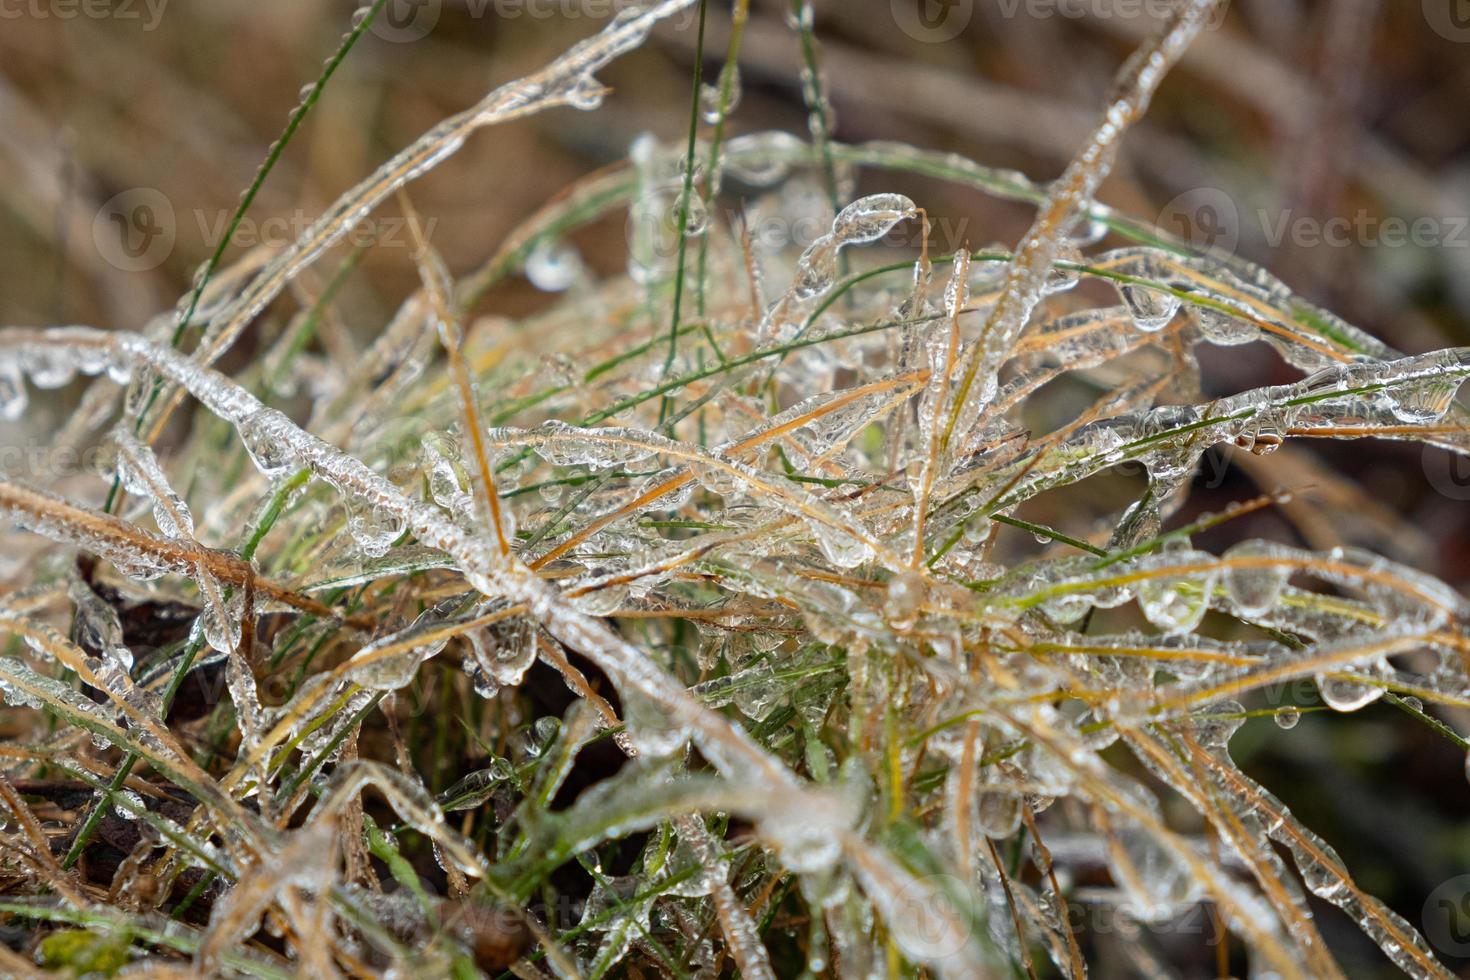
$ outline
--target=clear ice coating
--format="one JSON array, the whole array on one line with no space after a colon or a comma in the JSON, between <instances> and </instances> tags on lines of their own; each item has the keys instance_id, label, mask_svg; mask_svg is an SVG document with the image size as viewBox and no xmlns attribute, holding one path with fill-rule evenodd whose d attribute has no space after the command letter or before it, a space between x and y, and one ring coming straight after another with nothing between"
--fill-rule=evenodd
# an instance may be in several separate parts
<instances>
[{"instance_id":1,"label":"clear ice coating","mask_svg":"<svg viewBox=\"0 0 1470 980\"><path fill-rule=\"evenodd\" d=\"M105 445L117 500L89 474L4 474L1 631L22 637L0 655L0 696L57 768L87 782L134 754L133 783L113 804L163 843L130 854L119 894L141 902L151 871L208 870L212 913L204 930L169 926L210 968L280 972L247 942L262 927L312 976L380 961L404 977L464 965L462 914L486 876L517 906L561 898L551 870L585 876L585 905L560 917L543 952L559 974L652 971L665 938L695 973L771 977L774 950L796 950L815 974L885 975L891 956L943 977L1006 976L1042 947L1062 975L1079 975L1067 901L1109 902L1122 923L1176 921L1208 901L1263 975L1335 975L1303 894L1335 903L1411 976L1444 976L1414 928L1364 892L1335 853L1229 759L1230 743L1294 729L1309 697L1319 725L1348 726L1387 692L1433 717L1470 696L1461 640L1467 602L1451 585L1356 547L1309 549L1246 537L1216 553L1201 547L1285 496L1195 518L1186 495L1207 448L1227 445L1262 456L1295 439L1384 437L1464 453L1466 349L1402 356L1254 269L1140 243L1100 252L1104 234L1140 241L1095 195L1123 135L1215 5L1186 2L1122 74L1086 147L1053 184L896 143L838 144L821 65L803 55L810 140L778 132L715 133L740 94L734 70L700 92L693 173L681 142L639 138L628 167L608 167L537 210L483 269L458 282L439 262L360 353L336 334L301 351L302 308L279 337L255 327L267 305L296 299L299 276L380 202L455 154L474 129L555 105L592 110L608 97L596 74L686 2L633 5L562 59L434 128L343 198L277 256L211 279L184 349L170 347L171 315L138 334L77 328L0 330L0 419L29 425L60 384L101 375L57 444ZM852 200L856 168L875 189L898 171L1040 208L1021 243L922 255L891 232L922 228L918 201L886 191ZM1202 361L1262 339L1305 378L1205 399ZM482 291L518 269L544 295L539 312L472 319ZM163 721L162 693L186 660L185 686L225 670L204 719ZM571 247L584 223L628 220L628 274ZM270 380L213 369L246 330L258 331ZM134 643L140 607L178 617L170 648ZM64 902L71 878L21 870L13 884ZM1127 462L1137 480L1131 496L1086 481ZM478 510L491 477L508 555ZM445 369L444 338L470 368L467 399ZM815 5L798 3L791 23L814 53ZM721 186L750 220L711 220ZM191 815L176 821L149 808L183 793ZM42 840L76 829L45 811ZM193 411L189 425L163 426L168 405ZM51 563L32 558L36 535L53 543ZM581 788L587 769L619 773ZM110 907L89 892L89 922ZM1114 282L1116 300L1082 284ZM932 248L945 230L927 213Z\"/></svg>"}]
</instances>

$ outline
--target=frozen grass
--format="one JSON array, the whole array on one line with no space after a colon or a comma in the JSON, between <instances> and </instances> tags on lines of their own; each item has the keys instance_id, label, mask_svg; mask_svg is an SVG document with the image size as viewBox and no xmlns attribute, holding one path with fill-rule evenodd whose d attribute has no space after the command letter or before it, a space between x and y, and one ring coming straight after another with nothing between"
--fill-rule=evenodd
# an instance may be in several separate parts
<instances>
[{"instance_id":1,"label":"frozen grass","mask_svg":"<svg viewBox=\"0 0 1470 980\"><path fill-rule=\"evenodd\" d=\"M1253 715L1295 723L1295 706L1244 706L1279 684L1310 677L1336 712L1388 698L1463 747L1425 705L1470 706L1465 599L1427 575L1356 550L1321 553L1250 539L1217 556L1192 548L1190 537L1281 500L1264 497L1182 526L1175 520L1204 451L1225 444L1263 455L1290 439L1401 439L1470 451L1458 390L1470 368L1470 349L1405 357L1230 257L1200 255L1092 200L1126 131L1218 3L1192 0L1122 68L1093 138L1052 186L902 144L834 142L809 4L792 8L807 68L812 139L760 132L727 139L736 72L693 96L687 142L639 141L629 163L568 187L474 273L455 281L427 238L406 189L478 129L553 107L597 108L604 93L592 74L694 0L667 0L630 10L553 64L438 125L338 201L297 243L254 268L205 267L194 291L140 335L71 326L0 331L0 413L19 418L38 389L100 374L58 441L106 446L111 489L100 508L12 478L0 483L0 508L55 545L35 559L5 559L0 688L10 705L0 789L5 914L34 926L36 955L51 966L290 975L601 975L1084 976L1087 938L1068 902L1106 903L1134 922L1166 922L1203 903L1230 934L1219 953L1286 978L1342 975L1311 916L1306 891L1341 908L1410 976L1449 976L1415 928L1362 890L1332 850L1230 760L1229 737ZM311 264L337 260L329 284L355 270L334 246L360 216L394 198L413 228L421 286L355 361L335 359L312 344L333 293L300 289L296 316L255 362L226 376L213 367ZM931 256L925 210L898 193L851 198L855 171L924 174L1039 208L1021 243ZM1304 380L1202 401L1198 359L1256 340L1270 344ZM766 251L709 214L728 184L752 211L831 226L803 249ZM628 214L628 275L596 280L565 237L586 222ZM464 320L486 288L518 272L562 299L524 322ZM1049 527L1030 505L1130 462L1149 476L1121 511L1103 494L1072 495ZM161 460L152 447L175 412L192 411L188 437ZM921 232L921 254L880 245L899 226ZM737 1L726 66L735 64L746 4ZM1103 866L1107 883L1080 890L1076 866ZM332 70L291 118L290 139Z\"/></svg>"}]
</instances>

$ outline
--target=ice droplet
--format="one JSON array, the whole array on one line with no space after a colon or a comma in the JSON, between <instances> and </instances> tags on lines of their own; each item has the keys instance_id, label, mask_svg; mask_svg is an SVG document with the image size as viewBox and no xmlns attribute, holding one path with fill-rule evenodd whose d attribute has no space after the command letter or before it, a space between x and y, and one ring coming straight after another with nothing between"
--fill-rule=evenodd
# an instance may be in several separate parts
<instances>
[{"instance_id":1,"label":"ice droplet","mask_svg":"<svg viewBox=\"0 0 1470 980\"><path fill-rule=\"evenodd\" d=\"M784 692L769 662L764 661L757 665L739 672L730 678L732 697L738 708L748 717L757 721L764 719L776 705Z\"/></svg>"},{"instance_id":2,"label":"ice droplet","mask_svg":"<svg viewBox=\"0 0 1470 980\"><path fill-rule=\"evenodd\" d=\"M887 584L884 611L889 623L896 628L902 630L911 628L919 619L926 591L925 579L922 573L914 570L908 570L899 573L892 577Z\"/></svg>"},{"instance_id":3,"label":"ice droplet","mask_svg":"<svg viewBox=\"0 0 1470 980\"><path fill-rule=\"evenodd\" d=\"M975 818L982 832L988 837L995 839L1010 838L1019 828L1022 818L1022 798L1019 794L1002 789L990 788L981 788L977 795L975 813Z\"/></svg>"},{"instance_id":4,"label":"ice droplet","mask_svg":"<svg viewBox=\"0 0 1470 980\"><path fill-rule=\"evenodd\" d=\"M783 808L762 822L763 829L777 849L783 864L796 873L818 873L831 868L841 856L841 831L851 826L854 820L852 809L839 798L828 800L817 799Z\"/></svg>"},{"instance_id":5,"label":"ice droplet","mask_svg":"<svg viewBox=\"0 0 1470 980\"><path fill-rule=\"evenodd\" d=\"M894 226L918 212L912 200L900 194L883 193L864 197L847 206L837 216L833 224L833 235L841 244L860 244L874 241L888 233Z\"/></svg>"},{"instance_id":6,"label":"ice droplet","mask_svg":"<svg viewBox=\"0 0 1470 980\"><path fill-rule=\"evenodd\" d=\"M28 398L23 375L18 364L10 360L0 361L0 420L15 421L22 417L27 406Z\"/></svg>"},{"instance_id":7,"label":"ice droplet","mask_svg":"<svg viewBox=\"0 0 1470 980\"><path fill-rule=\"evenodd\" d=\"M381 557L387 554L395 540L403 533L404 523L400 515L387 507L377 506L356 506L351 508L348 523L348 529L358 549L368 557Z\"/></svg>"},{"instance_id":8,"label":"ice droplet","mask_svg":"<svg viewBox=\"0 0 1470 980\"><path fill-rule=\"evenodd\" d=\"M1225 551L1223 558L1226 565L1225 584L1238 611L1247 617L1263 615L1274 608L1289 576L1290 566L1260 565L1259 561L1275 556L1279 549L1265 541L1244 541ZM1247 563L1237 567L1229 567L1232 561Z\"/></svg>"},{"instance_id":9,"label":"ice droplet","mask_svg":"<svg viewBox=\"0 0 1470 980\"><path fill-rule=\"evenodd\" d=\"M675 754L688 742L691 732L670 720L667 708L648 697L629 684L619 690L624 717L629 735L641 754L656 757L665 757Z\"/></svg>"},{"instance_id":10,"label":"ice droplet","mask_svg":"<svg viewBox=\"0 0 1470 980\"><path fill-rule=\"evenodd\" d=\"M684 205L684 215L683 232L685 236L692 237L702 234L709 227L709 213L708 209L698 194L694 192Z\"/></svg>"},{"instance_id":11,"label":"ice droplet","mask_svg":"<svg viewBox=\"0 0 1470 980\"><path fill-rule=\"evenodd\" d=\"M699 98L699 109L700 117L704 122L713 124L719 122L721 117L720 104L720 84L702 83L700 87Z\"/></svg>"},{"instance_id":12,"label":"ice droplet","mask_svg":"<svg viewBox=\"0 0 1470 980\"><path fill-rule=\"evenodd\" d=\"M70 351L64 348L41 345L22 347L21 358L23 366L35 387L49 389L59 388L67 384L75 377L77 366Z\"/></svg>"},{"instance_id":13,"label":"ice droplet","mask_svg":"<svg viewBox=\"0 0 1470 980\"><path fill-rule=\"evenodd\" d=\"M535 638L527 620L522 617L516 618L473 632L469 635L473 658L487 680L492 681L496 689L518 686L535 660L536 646Z\"/></svg>"},{"instance_id":14,"label":"ice droplet","mask_svg":"<svg viewBox=\"0 0 1470 980\"><path fill-rule=\"evenodd\" d=\"M872 558L872 551L868 544L846 532L809 518L807 523L823 555L833 564L842 568L855 568Z\"/></svg>"},{"instance_id":15,"label":"ice droplet","mask_svg":"<svg viewBox=\"0 0 1470 980\"><path fill-rule=\"evenodd\" d=\"M1137 328L1147 332L1159 332L1171 321L1181 306L1181 300L1174 295L1136 284L1124 284L1118 290Z\"/></svg>"},{"instance_id":16,"label":"ice droplet","mask_svg":"<svg viewBox=\"0 0 1470 980\"><path fill-rule=\"evenodd\" d=\"M1200 575L1172 576L1145 580L1138 587L1138 602L1150 623L1167 633L1186 633L1198 626L1208 608L1215 580L1213 572Z\"/></svg>"},{"instance_id":17,"label":"ice droplet","mask_svg":"<svg viewBox=\"0 0 1470 980\"><path fill-rule=\"evenodd\" d=\"M205 583L206 602L201 617L203 635L210 647L221 652L228 653L238 648L242 634L242 617L245 613L243 592L237 592L227 601L223 599L222 591L216 582Z\"/></svg>"},{"instance_id":18,"label":"ice droplet","mask_svg":"<svg viewBox=\"0 0 1470 980\"><path fill-rule=\"evenodd\" d=\"M640 434L612 427L581 428L559 421L549 421L531 431L542 439L534 445L535 452L548 462L558 466L590 466L594 468L609 468L640 461L654 455L655 449L650 446L637 444L644 441Z\"/></svg>"},{"instance_id":19,"label":"ice droplet","mask_svg":"<svg viewBox=\"0 0 1470 980\"><path fill-rule=\"evenodd\" d=\"M1209 705L1193 715L1197 728L1197 738L1203 747L1214 750L1224 750L1228 748L1229 741L1245 722L1245 709L1238 701L1227 699Z\"/></svg>"},{"instance_id":20,"label":"ice droplet","mask_svg":"<svg viewBox=\"0 0 1470 980\"><path fill-rule=\"evenodd\" d=\"M786 132L774 131L744 135L728 141L724 169L729 175L742 182L755 187L771 186L785 178L790 171L791 162L804 151L805 145L800 139Z\"/></svg>"},{"instance_id":21,"label":"ice droplet","mask_svg":"<svg viewBox=\"0 0 1470 980\"><path fill-rule=\"evenodd\" d=\"M269 479L283 474L292 466L292 457L285 444L280 438L281 426L291 426L290 421L279 410L262 408L246 417L239 425L239 432L247 451L258 470Z\"/></svg>"},{"instance_id":22,"label":"ice droplet","mask_svg":"<svg viewBox=\"0 0 1470 980\"><path fill-rule=\"evenodd\" d=\"M605 86L589 73L581 76L567 88L565 93L569 104L576 109L587 111L594 110L601 106L609 90Z\"/></svg>"},{"instance_id":23,"label":"ice droplet","mask_svg":"<svg viewBox=\"0 0 1470 980\"><path fill-rule=\"evenodd\" d=\"M1177 856L1140 828L1133 828L1120 834L1120 854L1111 855L1115 878L1120 882L1127 897L1125 904L1134 916L1145 922L1167 921L1195 895L1194 882L1189 870Z\"/></svg>"},{"instance_id":24,"label":"ice droplet","mask_svg":"<svg viewBox=\"0 0 1470 980\"><path fill-rule=\"evenodd\" d=\"M604 616L611 615L624 605L629 596L629 586L622 584L602 585L572 599L572 603L581 611L592 616Z\"/></svg>"},{"instance_id":25,"label":"ice droplet","mask_svg":"<svg viewBox=\"0 0 1470 980\"><path fill-rule=\"evenodd\" d=\"M1200 329L1202 335L1207 341L1220 346L1235 346L1251 342L1259 337L1257 327L1247 321L1222 311L1200 307L1193 310L1192 314Z\"/></svg>"},{"instance_id":26,"label":"ice droplet","mask_svg":"<svg viewBox=\"0 0 1470 980\"><path fill-rule=\"evenodd\" d=\"M738 67L732 65L728 70L730 81L729 99L721 109L721 87L726 76L722 74L720 82L716 84L706 84L701 87L700 110L702 119L707 123L714 124L719 122L721 118L734 112L741 101L742 89Z\"/></svg>"},{"instance_id":27,"label":"ice droplet","mask_svg":"<svg viewBox=\"0 0 1470 980\"><path fill-rule=\"evenodd\" d=\"M1384 393L1391 411L1401 421L1412 424L1424 424L1439 421L1449 409L1457 392L1460 378L1449 380L1432 380L1397 389L1389 389Z\"/></svg>"},{"instance_id":28,"label":"ice droplet","mask_svg":"<svg viewBox=\"0 0 1470 980\"><path fill-rule=\"evenodd\" d=\"M1052 266L1042 290L1050 296L1073 290L1081 281L1082 277L1079 266L1083 264L1084 259L1079 249L1072 243L1059 250L1057 263Z\"/></svg>"},{"instance_id":29,"label":"ice droplet","mask_svg":"<svg viewBox=\"0 0 1470 980\"><path fill-rule=\"evenodd\" d=\"M535 287L545 292L562 292L574 285L585 273L585 266L580 255L574 248L553 239L546 239L538 243L526 259L525 268L526 276Z\"/></svg>"}]
</instances>

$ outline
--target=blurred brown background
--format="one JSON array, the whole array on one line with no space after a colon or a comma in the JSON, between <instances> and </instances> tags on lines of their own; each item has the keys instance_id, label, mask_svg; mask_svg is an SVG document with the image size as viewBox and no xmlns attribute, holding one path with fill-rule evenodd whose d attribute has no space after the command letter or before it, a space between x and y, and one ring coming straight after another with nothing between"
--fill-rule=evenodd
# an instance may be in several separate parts
<instances>
[{"instance_id":1,"label":"blurred brown background","mask_svg":"<svg viewBox=\"0 0 1470 980\"><path fill-rule=\"evenodd\" d=\"M1299 292L1410 353L1470 342L1470 6L1465 0L1236 0L1167 82L1148 119L1131 135L1103 200L1177 233L1266 265ZM293 0L0 0L0 324L84 323L134 329L173 304L215 245L238 196L349 23L352 4ZM898 140L1055 177L1093 124L1114 70L1155 21L1161 0L822 0L815 17L841 141ZM592 32L615 5L611 0L390 0L390 13L348 58L264 189L228 258L261 241L287 242L341 192L422 131ZM1390 707L1377 704L1350 720L1310 714L1290 735L1248 726L1237 753L1342 852L1363 883L1422 926L1434 890L1470 867L1464 758ZM661 28L652 44L602 73L615 92L600 113L553 112L478 135L453 159L411 188L453 270L470 271L526 216L575 178L620 159L642 131L677 140L685 132L695 31L687 15ZM1196 511L1277 486L1317 486L1316 494L1226 535L1268 535L1318 546L1363 542L1463 586L1470 581L1470 464L1408 445L1352 444L1288 448L1264 461L1213 456L1197 486ZM742 61L744 95L732 129L805 131L796 39L784 20L785 0L754 0ZM903 190L934 215L944 249L1016 240L1029 222L1026 210L934 182L864 174L863 190ZM368 336L417 280L405 244L387 226L337 303L344 328ZM1272 354L1253 345L1207 358L1207 382L1220 393L1294 378ZM623 266L623 225L612 221L579 240L594 268L611 274ZM729 0L711 0L705 80L714 81L728 37ZM517 280L488 295L483 310L514 315L545 299ZM1325 910L1328 936L1349 950L1362 940ZM64 394L35 399L51 428L68 403Z\"/></svg>"}]
</instances>

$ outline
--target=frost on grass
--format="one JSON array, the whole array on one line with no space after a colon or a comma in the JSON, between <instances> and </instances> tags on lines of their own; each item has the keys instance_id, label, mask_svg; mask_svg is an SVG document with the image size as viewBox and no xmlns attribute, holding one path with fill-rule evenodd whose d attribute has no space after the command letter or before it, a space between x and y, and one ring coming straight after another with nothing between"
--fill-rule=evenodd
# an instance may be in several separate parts
<instances>
[{"instance_id":1,"label":"frost on grass","mask_svg":"<svg viewBox=\"0 0 1470 980\"><path fill-rule=\"evenodd\" d=\"M806 52L812 140L762 131L725 139L739 86L732 68L698 94L697 129L686 145L640 139L627 164L575 184L458 282L423 237L406 189L480 127L553 107L595 108L603 93L591 73L640 42L680 1L635 6L554 64L437 126L338 201L301 239L259 268L220 271L139 335L77 326L0 331L0 416L16 420L78 374L96 378L62 438L104 447L96 481L62 488L5 473L0 504L14 532L52 542L36 561L3 560L1 689L13 731L0 773L7 916L86 931L136 960L263 976L536 972L875 976L910 965L947 977L1001 976L1019 968L1082 977L1086 960L1067 911L1078 854L1107 866L1110 884L1085 896L1136 922L1165 922L1208 902L1264 976L1340 976L1306 903L1307 892L1340 907L1409 975L1448 976L1412 926L1361 889L1333 850L1231 761L1229 743L1255 694L1286 681L1313 679L1329 708L1349 714L1384 696L1423 706L1470 704L1465 598L1422 572L1355 549L1320 553L1257 539L1209 554L1191 537L1283 498L1257 499L1183 525L1177 518L1204 452L1219 445L1267 454L1289 440L1387 438L1470 451L1458 390L1470 371L1470 349L1405 356L1295 296L1266 272L1166 243L1100 245L1135 227L1092 200L1120 142L1216 4L1190 1L1121 70L1095 133L1053 185L893 142L848 147L832 140L810 4L795 4L792 24ZM257 364L229 377L212 367L306 266L331 261L344 228L396 194L417 235L421 285L351 364L303 343L301 320L263 341ZM928 174L1039 208L1019 245L918 256L881 245L901 222L927 229L923 201L850 192L857 169ZM717 188L739 184L752 214L821 215L829 230L802 249L766 250L708 217ZM1256 340L1271 345L1302 379L1205 400L1199 362ZM1062 528L1033 522L1029 505L1127 462L1149 476L1127 508L1071 507ZM581 223L629 214L628 276L598 280L567 237ZM483 290L516 273L558 298L524 323L471 318ZM41 771L63 779L80 802L64 810L11 788ZM124 859L99 871L100 830L121 820L136 830ZM168 414L192 410L188 439L165 453L154 444ZM1122 769L1099 754L1118 745L1138 763Z\"/></svg>"}]
</instances>

